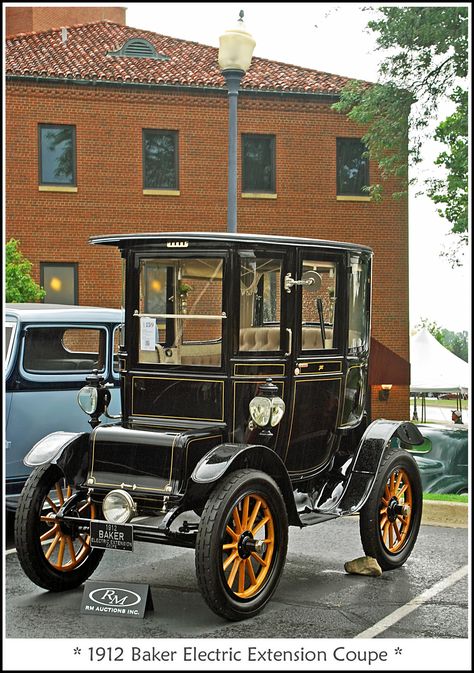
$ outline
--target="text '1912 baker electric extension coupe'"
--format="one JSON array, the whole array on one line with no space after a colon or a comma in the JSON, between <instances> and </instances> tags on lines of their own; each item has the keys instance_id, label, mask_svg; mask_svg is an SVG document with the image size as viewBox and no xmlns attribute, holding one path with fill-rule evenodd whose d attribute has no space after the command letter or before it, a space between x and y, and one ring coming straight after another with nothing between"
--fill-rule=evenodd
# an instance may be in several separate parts
<instances>
[{"instance_id":1,"label":"text '1912 baker electric extension coupe'","mask_svg":"<svg viewBox=\"0 0 474 673\"><path fill-rule=\"evenodd\" d=\"M285 563L289 525L302 527L360 511L360 532L364 550L387 570L401 566L411 553L419 530L422 506L421 482L414 458L401 446L422 444L420 432L410 422L377 420L368 425L365 411L370 332L371 249L347 243L238 234L162 233L92 237L93 244L119 246L124 264L125 321L120 349L121 417L102 424L99 417L107 413L109 390L97 373L88 377L77 401L90 418L91 433L53 433L36 444L24 461L35 468L23 491L16 518L16 543L22 568L33 582L54 592L79 586L97 568L105 549L132 550L136 540L194 548L198 585L211 610L231 620L249 618L262 609L275 591Z\"/></svg>"}]
</instances>

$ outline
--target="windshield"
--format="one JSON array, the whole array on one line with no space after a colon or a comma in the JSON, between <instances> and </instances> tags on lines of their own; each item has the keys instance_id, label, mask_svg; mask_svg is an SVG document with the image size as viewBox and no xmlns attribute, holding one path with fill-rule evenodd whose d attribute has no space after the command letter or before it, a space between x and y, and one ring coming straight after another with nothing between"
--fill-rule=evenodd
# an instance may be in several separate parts
<instances>
[{"instance_id":1,"label":"windshield","mask_svg":"<svg viewBox=\"0 0 474 673\"><path fill-rule=\"evenodd\" d=\"M139 363L145 363L196 365L216 367L221 366L222 326L225 316L222 311L223 258L203 258L161 259L142 259L140 263L140 295L139 310L137 314L139 335Z\"/></svg>"},{"instance_id":2,"label":"windshield","mask_svg":"<svg viewBox=\"0 0 474 673\"><path fill-rule=\"evenodd\" d=\"M15 332L16 332L16 322L10 321L5 321L5 343L4 347L5 365L5 369L8 369L9 364L13 348Z\"/></svg>"}]
</instances>

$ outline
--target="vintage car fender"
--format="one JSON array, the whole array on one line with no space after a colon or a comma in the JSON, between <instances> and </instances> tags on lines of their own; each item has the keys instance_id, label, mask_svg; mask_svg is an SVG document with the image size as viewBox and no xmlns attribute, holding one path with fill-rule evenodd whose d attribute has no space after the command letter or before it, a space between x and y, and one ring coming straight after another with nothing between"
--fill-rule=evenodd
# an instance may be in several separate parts
<instances>
[{"instance_id":1,"label":"vintage car fender","mask_svg":"<svg viewBox=\"0 0 474 673\"><path fill-rule=\"evenodd\" d=\"M301 525L297 513L290 479L285 466L280 457L271 449L263 445L222 443L203 456L196 466L191 476L191 482L197 486L207 487L213 484L220 479L231 469L248 467L262 470L276 481L281 491L287 508L289 523L295 525Z\"/></svg>"},{"instance_id":2,"label":"vintage car fender","mask_svg":"<svg viewBox=\"0 0 474 673\"><path fill-rule=\"evenodd\" d=\"M69 432L59 431L47 435L34 445L23 460L24 464L29 467L35 467L46 464L57 464L63 472L68 482L78 486L84 481L87 472L88 458L88 445L90 433L86 432Z\"/></svg>"},{"instance_id":3,"label":"vintage car fender","mask_svg":"<svg viewBox=\"0 0 474 673\"><path fill-rule=\"evenodd\" d=\"M347 461L341 468L341 475L345 477L343 489L339 489L338 495L331 503L330 499L319 509L337 516L358 512L362 508L369 496L385 452L391 445L392 439L396 438L404 444L415 445L423 444L424 439L417 427L409 421L397 421L382 419L377 419L368 426L361 439L353 458Z\"/></svg>"}]
</instances>

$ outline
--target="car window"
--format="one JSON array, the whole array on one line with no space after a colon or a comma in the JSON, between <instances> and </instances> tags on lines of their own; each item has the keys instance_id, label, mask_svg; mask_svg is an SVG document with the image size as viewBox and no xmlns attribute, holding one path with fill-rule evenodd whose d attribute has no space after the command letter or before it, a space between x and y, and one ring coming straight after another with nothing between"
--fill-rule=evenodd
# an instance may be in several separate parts
<instances>
[{"instance_id":1,"label":"car window","mask_svg":"<svg viewBox=\"0 0 474 673\"><path fill-rule=\"evenodd\" d=\"M281 272L281 260L263 257L259 257L252 252L242 252L240 262L240 351L280 351Z\"/></svg>"},{"instance_id":2,"label":"car window","mask_svg":"<svg viewBox=\"0 0 474 673\"><path fill-rule=\"evenodd\" d=\"M337 294L336 281L336 263L331 261L303 260L303 272L315 273L319 286L316 292L312 286L302 286L302 350L311 350L330 349L335 347L334 330Z\"/></svg>"},{"instance_id":3,"label":"car window","mask_svg":"<svg viewBox=\"0 0 474 673\"><path fill-rule=\"evenodd\" d=\"M119 325L114 328L113 335L113 370L114 374L118 374L120 370L119 355L120 342L121 334L121 326L123 330L123 326Z\"/></svg>"},{"instance_id":4,"label":"car window","mask_svg":"<svg viewBox=\"0 0 474 673\"><path fill-rule=\"evenodd\" d=\"M5 369L8 369L10 359L12 352L16 330L17 323L15 322L5 321L5 352L4 350L5 357Z\"/></svg>"},{"instance_id":5,"label":"car window","mask_svg":"<svg viewBox=\"0 0 474 673\"><path fill-rule=\"evenodd\" d=\"M101 328L89 328L44 326L46 327L29 327L26 331L23 361L24 369L29 372L36 373L58 372L63 373L86 373L96 369L103 373L105 366L106 344L106 330Z\"/></svg>"}]
</instances>

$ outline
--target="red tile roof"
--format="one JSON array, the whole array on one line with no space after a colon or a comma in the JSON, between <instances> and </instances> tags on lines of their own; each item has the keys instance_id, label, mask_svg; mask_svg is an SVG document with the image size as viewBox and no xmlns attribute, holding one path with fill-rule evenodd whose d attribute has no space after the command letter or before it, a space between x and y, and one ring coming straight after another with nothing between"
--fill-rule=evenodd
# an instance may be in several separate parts
<instances>
[{"instance_id":1,"label":"red tile roof","mask_svg":"<svg viewBox=\"0 0 474 673\"><path fill-rule=\"evenodd\" d=\"M142 84L214 87L223 88L225 83L218 66L216 48L106 21L101 21L67 28L67 41L63 43L60 29L17 35L7 38L5 67L7 77L15 76L49 78L61 78ZM338 94L349 80L345 77L255 57L243 80L242 87L251 90L270 91L274 90L291 93L309 93ZM158 60L150 58L117 57L106 54L120 49L130 38L140 38L148 40L160 54L166 56L168 60Z\"/></svg>"}]
</instances>

